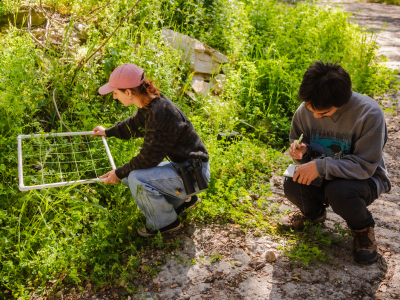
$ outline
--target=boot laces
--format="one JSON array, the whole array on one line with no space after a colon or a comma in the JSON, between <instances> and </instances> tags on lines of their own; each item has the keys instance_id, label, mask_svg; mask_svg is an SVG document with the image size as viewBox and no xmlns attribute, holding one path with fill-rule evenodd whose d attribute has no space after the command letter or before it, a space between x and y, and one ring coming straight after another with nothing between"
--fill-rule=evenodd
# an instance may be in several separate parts
<instances>
[{"instance_id":1,"label":"boot laces","mask_svg":"<svg viewBox=\"0 0 400 300\"><path fill-rule=\"evenodd\" d=\"M373 244L370 238L369 237L369 230L367 230L363 232L357 232L357 239L361 248L367 248Z\"/></svg>"}]
</instances>

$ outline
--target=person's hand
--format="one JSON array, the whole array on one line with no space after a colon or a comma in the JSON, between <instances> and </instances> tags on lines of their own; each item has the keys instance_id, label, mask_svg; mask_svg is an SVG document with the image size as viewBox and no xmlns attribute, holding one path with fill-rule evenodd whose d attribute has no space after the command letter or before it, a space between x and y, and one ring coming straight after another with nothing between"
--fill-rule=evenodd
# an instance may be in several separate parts
<instances>
[{"instance_id":1,"label":"person's hand","mask_svg":"<svg viewBox=\"0 0 400 300\"><path fill-rule=\"evenodd\" d=\"M99 177L100 178L107 178L104 182L104 184L117 184L121 181L120 180L115 173L115 170L113 170Z\"/></svg>"},{"instance_id":2,"label":"person's hand","mask_svg":"<svg viewBox=\"0 0 400 300\"><path fill-rule=\"evenodd\" d=\"M301 160L303 157L307 152L307 145L301 142L297 145L298 140L295 140L290 146L289 151L289 155L294 159Z\"/></svg>"},{"instance_id":3,"label":"person's hand","mask_svg":"<svg viewBox=\"0 0 400 300\"><path fill-rule=\"evenodd\" d=\"M297 170L293 177L293 181L297 182L301 184L310 185L312 181L318 177L319 175L316 165L315 161L312 161L297 167Z\"/></svg>"},{"instance_id":4,"label":"person's hand","mask_svg":"<svg viewBox=\"0 0 400 300\"><path fill-rule=\"evenodd\" d=\"M91 136L91 137L96 136L106 136L105 129L105 128L101 126L98 126L93 129L94 133Z\"/></svg>"}]
</instances>

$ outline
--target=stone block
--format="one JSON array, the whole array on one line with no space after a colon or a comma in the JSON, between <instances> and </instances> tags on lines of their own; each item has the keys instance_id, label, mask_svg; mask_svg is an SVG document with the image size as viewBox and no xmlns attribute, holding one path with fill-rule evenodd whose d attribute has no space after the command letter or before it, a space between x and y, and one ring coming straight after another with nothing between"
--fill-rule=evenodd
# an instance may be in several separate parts
<instances>
[{"instance_id":1,"label":"stone block","mask_svg":"<svg viewBox=\"0 0 400 300\"><path fill-rule=\"evenodd\" d=\"M162 33L162 39L172 47L176 49L182 50L183 54L183 59L189 62L192 70L199 73L213 74L221 71L223 63L227 63L229 61L227 57L223 54L216 50L202 43L196 39L187 36L166 28L163 28Z\"/></svg>"},{"instance_id":2,"label":"stone block","mask_svg":"<svg viewBox=\"0 0 400 300\"><path fill-rule=\"evenodd\" d=\"M198 94L206 95L209 92L211 84L203 80L195 79L194 80L192 79L191 85L194 91Z\"/></svg>"},{"instance_id":3,"label":"stone block","mask_svg":"<svg viewBox=\"0 0 400 300\"><path fill-rule=\"evenodd\" d=\"M223 90L226 82L226 76L223 74L217 74L213 79L211 83L211 88L216 94L220 94Z\"/></svg>"}]
</instances>

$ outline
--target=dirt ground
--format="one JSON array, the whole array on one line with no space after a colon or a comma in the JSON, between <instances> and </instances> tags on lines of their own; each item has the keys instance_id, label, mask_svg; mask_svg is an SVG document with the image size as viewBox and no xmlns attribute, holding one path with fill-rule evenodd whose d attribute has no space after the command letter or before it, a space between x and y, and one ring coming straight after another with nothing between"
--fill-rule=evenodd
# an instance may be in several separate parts
<instances>
[{"instance_id":1,"label":"dirt ground","mask_svg":"<svg viewBox=\"0 0 400 300\"><path fill-rule=\"evenodd\" d=\"M324 1L319 5L325 5L338 6L349 12L353 13L352 21L357 23L371 31L379 32L377 40L380 47L378 54L387 56L388 62L388 66L394 69L400 70L400 6L382 4L378 3L371 3L355 1L349 1L331 0L329 1Z\"/></svg>"},{"instance_id":2,"label":"dirt ground","mask_svg":"<svg viewBox=\"0 0 400 300\"><path fill-rule=\"evenodd\" d=\"M386 114L389 133L389 140L384 151L384 156L393 186L391 192L383 195L369 207L376 222L375 230L380 254L380 261L370 266L359 266L352 259L352 242L350 238L325 250L332 256L328 263L312 262L307 268L293 263L276 248L280 245L285 244L285 240L270 236L255 236L250 232L245 233L240 227L231 224L206 226L195 223L189 224L179 236L183 244L180 251L166 255L161 252L151 254L148 261L144 260L143 265L149 264L154 260L166 260L156 279L147 279L141 294L126 296L128 300L139 299L181 299L199 300L204 299L246 299L250 300L267 299L275 300L284 299L290 300L299 299L360 299L364 300L377 299L400 299L400 154L399 109L397 104L400 99L400 91L395 95L387 95L386 99L382 99L383 108L396 108ZM394 69L400 69L400 7L381 4L345 1L341 2L337 1L329 5L340 5L356 15L351 20L365 26L369 26L369 30L379 31L385 22L389 26L378 35L378 42L381 47L378 53L387 56L390 61L388 65ZM120 299L122 289L115 288L95 293L88 287L82 298L89 299ZM279 203L281 210L294 208L284 197L279 178L274 177L274 195L268 199L270 203ZM332 229L335 222L345 225L344 220L329 210L326 227ZM265 257L273 256L272 251L275 255L277 260L270 262ZM217 262L210 261L218 254L222 256ZM71 299L76 297L68 297L68 291L64 291L64 298ZM189 262L193 259L197 259L196 265Z\"/></svg>"}]
</instances>

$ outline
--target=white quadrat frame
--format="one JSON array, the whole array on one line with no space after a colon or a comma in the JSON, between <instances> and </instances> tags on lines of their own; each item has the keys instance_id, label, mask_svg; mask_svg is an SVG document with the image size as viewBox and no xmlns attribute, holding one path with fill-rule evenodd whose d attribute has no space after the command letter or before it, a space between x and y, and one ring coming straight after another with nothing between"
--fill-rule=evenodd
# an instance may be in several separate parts
<instances>
[{"instance_id":1,"label":"white quadrat frame","mask_svg":"<svg viewBox=\"0 0 400 300\"><path fill-rule=\"evenodd\" d=\"M23 169L22 140L24 139L44 137L56 137L75 136L90 135L94 133L93 131L88 131L84 132L78 132L58 133L42 134L24 135L20 135L17 137L18 143L18 163L19 185L19 191L27 191L35 189L40 189L65 186L79 184L85 184L98 182L102 182L106 180L106 178L96 178L84 180L69 181L63 182L52 183L39 185L28 186L24 186ZM106 138L102 135L102 140L112 169L115 170L116 169L115 164L107 143ZM62 178L62 174L60 169L61 178ZM57 154L57 159L59 159L58 156Z\"/></svg>"}]
</instances>

